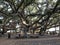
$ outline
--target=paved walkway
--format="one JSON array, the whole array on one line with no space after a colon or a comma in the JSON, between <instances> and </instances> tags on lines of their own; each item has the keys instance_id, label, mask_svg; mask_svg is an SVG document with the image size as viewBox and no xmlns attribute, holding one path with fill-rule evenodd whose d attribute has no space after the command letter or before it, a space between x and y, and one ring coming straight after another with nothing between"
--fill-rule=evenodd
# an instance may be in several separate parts
<instances>
[{"instance_id":1,"label":"paved walkway","mask_svg":"<svg viewBox=\"0 0 60 45\"><path fill-rule=\"evenodd\" d=\"M42 38L30 39L10 39L4 38L0 38L0 45L60 45L60 37L53 37L51 38Z\"/></svg>"}]
</instances>

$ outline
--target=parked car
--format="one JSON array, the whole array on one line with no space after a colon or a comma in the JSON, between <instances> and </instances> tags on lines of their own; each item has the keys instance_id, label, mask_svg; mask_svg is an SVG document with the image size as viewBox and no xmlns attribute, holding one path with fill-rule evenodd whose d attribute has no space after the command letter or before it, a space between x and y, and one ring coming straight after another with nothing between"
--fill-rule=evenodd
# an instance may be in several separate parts
<instances>
[{"instance_id":1,"label":"parked car","mask_svg":"<svg viewBox=\"0 0 60 45\"><path fill-rule=\"evenodd\" d=\"M15 37L17 38L20 37L19 31L17 34L16 30L8 30L7 33L8 38Z\"/></svg>"},{"instance_id":2,"label":"parked car","mask_svg":"<svg viewBox=\"0 0 60 45\"><path fill-rule=\"evenodd\" d=\"M16 30L9 30L7 31L8 37L9 38L15 37L18 38L38 38L39 37L38 33L33 34L29 32L28 31L25 35L22 30L22 32L16 32Z\"/></svg>"}]
</instances>

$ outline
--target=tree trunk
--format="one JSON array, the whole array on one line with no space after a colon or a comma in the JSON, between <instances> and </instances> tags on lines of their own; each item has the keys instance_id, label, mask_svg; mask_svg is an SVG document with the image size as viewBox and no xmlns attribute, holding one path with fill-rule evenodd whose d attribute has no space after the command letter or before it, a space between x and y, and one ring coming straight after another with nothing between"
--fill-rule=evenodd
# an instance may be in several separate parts
<instances>
[{"instance_id":1,"label":"tree trunk","mask_svg":"<svg viewBox=\"0 0 60 45\"><path fill-rule=\"evenodd\" d=\"M45 27L41 28L41 29L39 33L39 35L44 35L46 30L46 27Z\"/></svg>"},{"instance_id":2,"label":"tree trunk","mask_svg":"<svg viewBox=\"0 0 60 45\"><path fill-rule=\"evenodd\" d=\"M60 36L60 21L59 24L59 32L58 36Z\"/></svg>"},{"instance_id":3,"label":"tree trunk","mask_svg":"<svg viewBox=\"0 0 60 45\"><path fill-rule=\"evenodd\" d=\"M24 30L24 38L27 38L27 32L28 28L24 28L23 32Z\"/></svg>"},{"instance_id":4,"label":"tree trunk","mask_svg":"<svg viewBox=\"0 0 60 45\"><path fill-rule=\"evenodd\" d=\"M41 28L39 34L40 35L42 36L43 30L43 28Z\"/></svg>"},{"instance_id":5,"label":"tree trunk","mask_svg":"<svg viewBox=\"0 0 60 45\"><path fill-rule=\"evenodd\" d=\"M2 34L4 35L5 31L5 26L4 24L2 28L3 28Z\"/></svg>"},{"instance_id":6,"label":"tree trunk","mask_svg":"<svg viewBox=\"0 0 60 45\"><path fill-rule=\"evenodd\" d=\"M8 34L8 38L11 38L11 34L9 32Z\"/></svg>"}]
</instances>

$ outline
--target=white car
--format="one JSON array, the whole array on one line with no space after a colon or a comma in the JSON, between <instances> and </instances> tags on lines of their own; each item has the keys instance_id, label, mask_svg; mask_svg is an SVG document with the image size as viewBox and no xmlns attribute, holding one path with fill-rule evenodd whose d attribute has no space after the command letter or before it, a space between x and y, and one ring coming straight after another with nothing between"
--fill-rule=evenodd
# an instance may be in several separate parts
<instances>
[{"instance_id":1,"label":"white car","mask_svg":"<svg viewBox=\"0 0 60 45\"><path fill-rule=\"evenodd\" d=\"M14 30L8 30L7 33L13 33L17 31Z\"/></svg>"},{"instance_id":2,"label":"white car","mask_svg":"<svg viewBox=\"0 0 60 45\"><path fill-rule=\"evenodd\" d=\"M7 33L8 38L15 37L19 37L20 36L19 32L16 32L16 30L8 30Z\"/></svg>"}]
</instances>

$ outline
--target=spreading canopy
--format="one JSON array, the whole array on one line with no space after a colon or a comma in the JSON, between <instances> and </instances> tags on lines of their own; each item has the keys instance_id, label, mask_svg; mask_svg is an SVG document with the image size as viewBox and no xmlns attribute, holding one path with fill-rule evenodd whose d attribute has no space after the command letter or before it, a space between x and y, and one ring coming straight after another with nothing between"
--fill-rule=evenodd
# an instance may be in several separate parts
<instances>
[{"instance_id":1,"label":"spreading canopy","mask_svg":"<svg viewBox=\"0 0 60 45\"><path fill-rule=\"evenodd\" d=\"M59 20L58 20L60 17L60 1L58 0L1 0L0 3L0 12L5 19L11 18L15 18L18 19L16 18L20 19L21 22L19 23L23 23L22 24L30 29L31 28L32 29L33 27L33 31L34 30L38 28L40 28L41 31L43 27L43 30L47 30L45 29L49 28L54 26L52 25L56 26L60 24L58 24ZM35 24L36 26L34 26ZM6 22L7 22L7 21L6 20ZM38 25L36 25L36 24L37 24Z\"/></svg>"}]
</instances>

